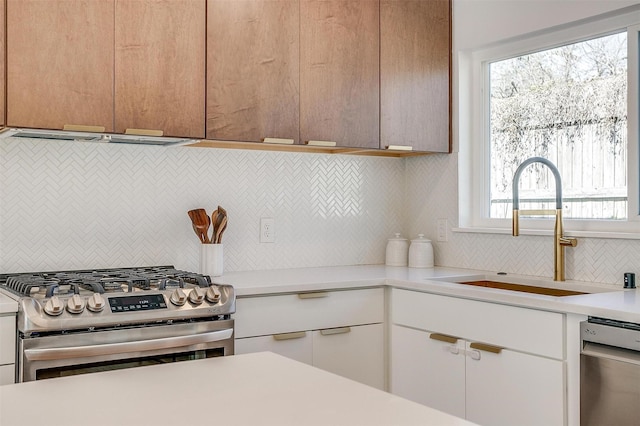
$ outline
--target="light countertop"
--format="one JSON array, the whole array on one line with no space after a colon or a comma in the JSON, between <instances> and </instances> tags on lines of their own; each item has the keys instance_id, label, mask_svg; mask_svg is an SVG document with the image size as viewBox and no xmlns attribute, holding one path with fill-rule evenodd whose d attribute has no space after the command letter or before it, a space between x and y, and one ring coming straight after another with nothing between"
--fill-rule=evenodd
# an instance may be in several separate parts
<instances>
[{"instance_id":1,"label":"light countertop","mask_svg":"<svg viewBox=\"0 0 640 426\"><path fill-rule=\"evenodd\" d=\"M230 425L365 425L369 426L382 425L473 425L470 422L272 353L257 353L174 363L30 382L0 387L0 424L13 426L46 424L53 426L96 425ZM30 404L38 400L37 410Z\"/></svg>"},{"instance_id":2,"label":"light countertop","mask_svg":"<svg viewBox=\"0 0 640 426\"><path fill-rule=\"evenodd\" d=\"M313 291L334 289L338 290L377 286L385 286L426 292L557 312L609 318L640 323L640 289L624 290L620 286L575 281L555 282L548 278L541 278L513 275L499 275L495 272L457 268L432 268L422 269L399 267L389 267L382 265L361 265L357 266L344 266L238 272L233 272L214 278L214 282L234 285L238 297L244 297L283 293ZM488 279L557 288L562 288L586 292L591 294L559 297L456 284L458 280L480 280Z\"/></svg>"}]
</instances>

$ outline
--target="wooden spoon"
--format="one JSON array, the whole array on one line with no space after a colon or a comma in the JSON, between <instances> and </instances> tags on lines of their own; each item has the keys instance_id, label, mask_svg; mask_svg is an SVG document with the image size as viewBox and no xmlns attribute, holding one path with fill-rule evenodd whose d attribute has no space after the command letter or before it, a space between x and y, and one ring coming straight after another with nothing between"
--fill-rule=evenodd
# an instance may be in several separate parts
<instances>
[{"instance_id":1,"label":"wooden spoon","mask_svg":"<svg viewBox=\"0 0 640 426\"><path fill-rule=\"evenodd\" d=\"M208 215L204 209L196 209L188 211L189 218L191 218L194 229L202 242L206 244L212 243L208 236L208 229L211 223Z\"/></svg>"},{"instance_id":2,"label":"wooden spoon","mask_svg":"<svg viewBox=\"0 0 640 426\"><path fill-rule=\"evenodd\" d=\"M212 238L211 239L214 244L216 243L216 233L218 229L219 213L217 209L212 212L211 217L211 222L213 226Z\"/></svg>"},{"instance_id":3,"label":"wooden spoon","mask_svg":"<svg viewBox=\"0 0 640 426\"><path fill-rule=\"evenodd\" d=\"M225 230L226 230L227 224L227 219L226 215L222 215L223 217L220 223L220 225L218 229L215 234L215 236L214 243L221 244L222 240L222 235Z\"/></svg>"}]
</instances>

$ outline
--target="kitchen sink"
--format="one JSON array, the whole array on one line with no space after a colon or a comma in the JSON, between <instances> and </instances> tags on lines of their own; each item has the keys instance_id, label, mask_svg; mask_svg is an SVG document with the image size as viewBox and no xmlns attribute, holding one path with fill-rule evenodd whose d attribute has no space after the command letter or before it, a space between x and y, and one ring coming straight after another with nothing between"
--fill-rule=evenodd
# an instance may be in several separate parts
<instances>
[{"instance_id":1,"label":"kitchen sink","mask_svg":"<svg viewBox=\"0 0 640 426\"><path fill-rule=\"evenodd\" d=\"M529 285L495 281L487 280L480 280L476 281L471 281L457 282L460 284L508 290L515 291L538 294L560 297L587 294L586 292L577 291L554 288L542 287Z\"/></svg>"},{"instance_id":2,"label":"kitchen sink","mask_svg":"<svg viewBox=\"0 0 640 426\"><path fill-rule=\"evenodd\" d=\"M555 281L513 274L515 275L500 273L491 273L489 274L478 274L463 276L457 276L429 278L431 280L471 286L497 289L513 291L557 297L563 297L579 295L617 291L618 289L610 285L597 283L576 281Z\"/></svg>"}]
</instances>

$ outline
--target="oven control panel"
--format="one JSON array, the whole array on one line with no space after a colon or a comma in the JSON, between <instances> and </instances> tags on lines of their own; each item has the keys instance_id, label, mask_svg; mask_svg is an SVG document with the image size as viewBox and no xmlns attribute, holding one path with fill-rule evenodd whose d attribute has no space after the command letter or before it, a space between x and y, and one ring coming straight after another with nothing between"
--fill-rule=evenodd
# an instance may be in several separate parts
<instances>
[{"instance_id":1,"label":"oven control panel","mask_svg":"<svg viewBox=\"0 0 640 426\"><path fill-rule=\"evenodd\" d=\"M140 295L117 297L109 297L109 304L112 312L116 313L121 312L141 311L159 309L166 309L167 305L163 295L161 294L149 294L145 295Z\"/></svg>"}]
</instances>

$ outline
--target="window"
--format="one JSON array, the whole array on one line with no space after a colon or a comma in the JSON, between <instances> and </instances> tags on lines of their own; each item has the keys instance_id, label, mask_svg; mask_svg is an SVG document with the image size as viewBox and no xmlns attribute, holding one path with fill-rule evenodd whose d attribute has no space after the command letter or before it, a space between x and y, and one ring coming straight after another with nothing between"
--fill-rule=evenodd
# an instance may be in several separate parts
<instances>
[{"instance_id":1,"label":"window","mask_svg":"<svg viewBox=\"0 0 640 426\"><path fill-rule=\"evenodd\" d=\"M465 112L460 112L461 226L474 228L509 228L512 214L512 181L516 169L526 159L534 156L546 158L556 165L562 178L563 212L567 231L614 232L635 233L640 231L638 212L638 35L639 13L633 13L578 25L509 42L460 57L461 87L469 83L470 95L460 94L460 105L468 104L468 147L464 143ZM544 165L534 164L526 168L519 181L520 209L555 209L555 179ZM549 219L527 219L521 222L521 228L552 230ZM464 79L466 68L468 80Z\"/></svg>"},{"instance_id":2,"label":"window","mask_svg":"<svg viewBox=\"0 0 640 426\"><path fill-rule=\"evenodd\" d=\"M627 150L627 33L623 32L489 63L490 189L490 218L510 218L512 209L512 180L517 167L526 159L534 156L547 158L557 166L562 176L563 188L563 213L565 218L618 220L627 218L626 154ZM554 182L548 168L534 166L525 169L520 182L521 209L555 209Z\"/></svg>"}]
</instances>

